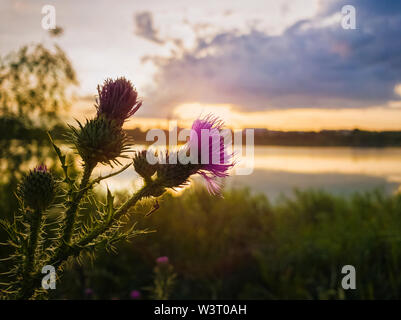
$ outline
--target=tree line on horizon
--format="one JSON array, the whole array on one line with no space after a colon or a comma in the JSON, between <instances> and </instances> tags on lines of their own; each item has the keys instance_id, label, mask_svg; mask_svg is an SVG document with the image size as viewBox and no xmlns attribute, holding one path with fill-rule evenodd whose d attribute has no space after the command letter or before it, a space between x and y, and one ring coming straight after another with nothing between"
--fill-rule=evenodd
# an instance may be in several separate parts
<instances>
[{"instance_id":1,"label":"tree line on horizon","mask_svg":"<svg viewBox=\"0 0 401 320\"><path fill-rule=\"evenodd\" d=\"M361 147L401 147L401 131L368 131L356 129L352 130L323 130L318 132L312 131L273 131L266 129L255 129L254 134L254 139L255 145L295 146L338 146ZM136 141L146 144L153 142L146 141L146 131L136 128L126 130L127 134ZM242 142L246 142L244 129ZM168 131L165 129L166 137L168 137Z\"/></svg>"}]
</instances>

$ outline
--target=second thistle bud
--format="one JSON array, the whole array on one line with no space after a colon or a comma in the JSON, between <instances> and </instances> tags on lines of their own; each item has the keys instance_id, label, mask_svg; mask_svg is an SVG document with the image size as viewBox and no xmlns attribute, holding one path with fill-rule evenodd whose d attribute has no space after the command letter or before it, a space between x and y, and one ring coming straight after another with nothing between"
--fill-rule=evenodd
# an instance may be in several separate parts
<instances>
[{"instance_id":1,"label":"second thistle bud","mask_svg":"<svg viewBox=\"0 0 401 320\"><path fill-rule=\"evenodd\" d=\"M167 188L171 188L180 187L188 183L190 176L196 173L199 169L199 165L189 163L187 164L176 163L174 164L170 164L169 161L170 154L166 154L166 164L160 164L157 168L157 177L159 182L163 187Z\"/></svg>"},{"instance_id":2,"label":"second thistle bud","mask_svg":"<svg viewBox=\"0 0 401 320\"><path fill-rule=\"evenodd\" d=\"M128 140L127 136L118 123L105 117L98 117L89 121L88 119L84 126L80 122L78 128L71 127L72 133L72 141L76 147L77 151L84 161L85 164L94 167L97 163L110 164L113 162L119 163L117 159L119 157L123 157L123 153L129 150Z\"/></svg>"},{"instance_id":3,"label":"second thistle bud","mask_svg":"<svg viewBox=\"0 0 401 320\"><path fill-rule=\"evenodd\" d=\"M134 157L133 160L133 165L136 172L142 177L146 180L150 180L151 177L155 174L157 167L157 165L153 165L149 163L146 157L147 152L148 151L144 150L143 151L137 152Z\"/></svg>"},{"instance_id":4,"label":"second thistle bud","mask_svg":"<svg viewBox=\"0 0 401 320\"><path fill-rule=\"evenodd\" d=\"M35 210L43 210L47 209L52 202L55 196L56 190L56 182L52 174L47 170L46 166L41 165L30 171L23 179L18 188L18 193L23 200L25 205Z\"/></svg>"}]
</instances>

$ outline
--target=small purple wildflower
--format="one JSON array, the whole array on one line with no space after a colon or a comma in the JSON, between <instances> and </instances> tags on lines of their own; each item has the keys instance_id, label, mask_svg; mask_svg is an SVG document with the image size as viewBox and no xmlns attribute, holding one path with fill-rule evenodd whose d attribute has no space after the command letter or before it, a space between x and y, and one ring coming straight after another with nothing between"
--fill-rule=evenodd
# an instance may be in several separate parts
<instances>
[{"instance_id":1,"label":"small purple wildflower","mask_svg":"<svg viewBox=\"0 0 401 320\"><path fill-rule=\"evenodd\" d=\"M110 79L106 79L103 86L98 86L98 97L96 106L97 110L97 115L99 116L103 115L110 119L116 120L120 126L142 106L142 102L137 100L138 96L137 92L130 81L122 77L115 80Z\"/></svg>"},{"instance_id":2,"label":"small purple wildflower","mask_svg":"<svg viewBox=\"0 0 401 320\"><path fill-rule=\"evenodd\" d=\"M159 264L168 264L169 262L169 258L166 256L160 256L162 257L158 257L156 260L156 263Z\"/></svg>"},{"instance_id":3,"label":"small purple wildflower","mask_svg":"<svg viewBox=\"0 0 401 320\"><path fill-rule=\"evenodd\" d=\"M34 172L44 172L44 173L48 172L47 167L46 165L42 164L34 168Z\"/></svg>"},{"instance_id":4,"label":"small purple wildflower","mask_svg":"<svg viewBox=\"0 0 401 320\"><path fill-rule=\"evenodd\" d=\"M92 296L94 292L93 289L89 288L86 288L84 292L85 292L85 295L89 297L90 296Z\"/></svg>"},{"instance_id":5,"label":"small purple wildflower","mask_svg":"<svg viewBox=\"0 0 401 320\"><path fill-rule=\"evenodd\" d=\"M188 143L188 147L198 147L198 155L201 168L198 172L206 181L208 191L212 194L219 194L221 190L221 186L217 179L226 177L229 175L228 170L234 166L233 155L232 153L228 153L227 148L224 142L224 138L220 135L220 131L224 125L223 121L216 117L210 115L202 119L198 119L193 122L190 138ZM207 164L202 164L202 152L207 152L209 158ZM202 138L202 131L207 129L209 133L208 136L209 140ZM216 159L220 160L216 164Z\"/></svg>"},{"instance_id":6,"label":"small purple wildflower","mask_svg":"<svg viewBox=\"0 0 401 320\"><path fill-rule=\"evenodd\" d=\"M140 291L136 290L132 290L130 293L130 298L134 300L136 299L140 299L141 295Z\"/></svg>"}]
</instances>

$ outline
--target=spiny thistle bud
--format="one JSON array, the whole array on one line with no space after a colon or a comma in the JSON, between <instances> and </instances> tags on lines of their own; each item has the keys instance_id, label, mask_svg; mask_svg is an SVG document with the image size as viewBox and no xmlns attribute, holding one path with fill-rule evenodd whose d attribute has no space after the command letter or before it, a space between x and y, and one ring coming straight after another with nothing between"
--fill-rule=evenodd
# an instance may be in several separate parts
<instances>
[{"instance_id":1,"label":"spiny thistle bud","mask_svg":"<svg viewBox=\"0 0 401 320\"><path fill-rule=\"evenodd\" d=\"M91 120L87 120L84 126L78 121L79 128L70 127L72 131L72 141L75 146L77 151L82 158L85 164L94 167L98 163L113 165L112 162L120 164L120 162L116 159L119 157L124 157L123 153L129 150L128 139L125 133L119 125L113 120L108 119L104 117L99 117Z\"/></svg>"},{"instance_id":2,"label":"spiny thistle bud","mask_svg":"<svg viewBox=\"0 0 401 320\"><path fill-rule=\"evenodd\" d=\"M157 167L157 177L159 182L163 187L167 188L171 188L180 187L186 185L189 181L189 177L193 174L197 173L200 168L200 166L196 164L190 164L192 163L184 164L179 163L173 164L169 164L169 155L166 155L166 164L159 164Z\"/></svg>"},{"instance_id":3,"label":"spiny thistle bud","mask_svg":"<svg viewBox=\"0 0 401 320\"><path fill-rule=\"evenodd\" d=\"M134 157L133 160L133 165L136 172L146 180L148 180L155 174L157 167L157 165L153 165L149 163L146 157L147 152L148 151L144 150L143 151L137 152Z\"/></svg>"},{"instance_id":4,"label":"spiny thistle bud","mask_svg":"<svg viewBox=\"0 0 401 320\"><path fill-rule=\"evenodd\" d=\"M116 121L120 126L140 108L143 103L137 100L138 96L137 92L130 81L122 77L115 80L110 79L106 79L102 87L98 86L98 97L96 106L98 117L103 116Z\"/></svg>"},{"instance_id":5,"label":"spiny thistle bud","mask_svg":"<svg viewBox=\"0 0 401 320\"><path fill-rule=\"evenodd\" d=\"M25 205L35 210L45 210L52 202L55 196L56 190L56 182L52 174L48 171L46 166L40 165L26 175L21 182L18 187L18 192L19 196L23 199Z\"/></svg>"}]
</instances>

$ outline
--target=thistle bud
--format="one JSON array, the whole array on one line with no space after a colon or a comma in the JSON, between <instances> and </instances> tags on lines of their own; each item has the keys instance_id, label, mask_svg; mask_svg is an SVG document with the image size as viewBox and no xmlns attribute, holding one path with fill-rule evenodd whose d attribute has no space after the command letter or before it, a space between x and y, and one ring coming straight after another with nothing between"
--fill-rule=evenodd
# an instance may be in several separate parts
<instances>
[{"instance_id":1,"label":"thistle bud","mask_svg":"<svg viewBox=\"0 0 401 320\"><path fill-rule=\"evenodd\" d=\"M184 164L178 163L174 164L170 164L168 160L169 156L167 154L166 160L166 164L159 164L157 168L157 177L159 182L166 188L171 188L180 187L188 183L189 177L197 172L199 168L199 165L188 163L190 164Z\"/></svg>"},{"instance_id":2,"label":"thistle bud","mask_svg":"<svg viewBox=\"0 0 401 320\"><path fill-rule=\"evenodd\" d=\"M105 117L98 117L94 119L86 121L85 126L78 122L79 128L70 127L72 131L72 141L77 151L86 165L94 167L98 163L107 164L111 165L111 162L118 163L117 157L124 157L123 153L129 150L128 139L125 133L119 125L118 123Z\"/></svg>"},{"instance_id":3,"label":"thistle bud","mask_svg":"<svg viewBox=\"0 0 401 320\"><path fill-rule=\"evenodd\" d=\"M56 182L53 176L47 169L45 165L40 165L26 175L18 187L18 193L23 200L26 206L31 208L35 210L45 210L52 202L55 196L56 190Z\"/></svg>"},{"instance_id":4,"label":"thistle bud","mask_svg":"<svg viewBox=\"0 0 401 320\"><path fill-rule=\"evenodd\" d=\"M120 126L141 107L142 102L138 100L138 94L131 82L123 77L122 77L115 80L107 79L102 86L98 86L98 97L96 106L98 117L103 116L116 121Z\"/></svg>"},{"instance_id":5,"label":"thistle bud","mask_svg":"<svg viewBox=\"0 0 401 320\"><path fill-rule=\"evenodd\" d=\"M143 151L137 152L134 157L133 160L133 165L136 172L146 180L148 180L155 174L157 167L157 165L153 165L148 162L146 156L147 152L148 151L144 150Z\"/></svg>"}]
</instances>

